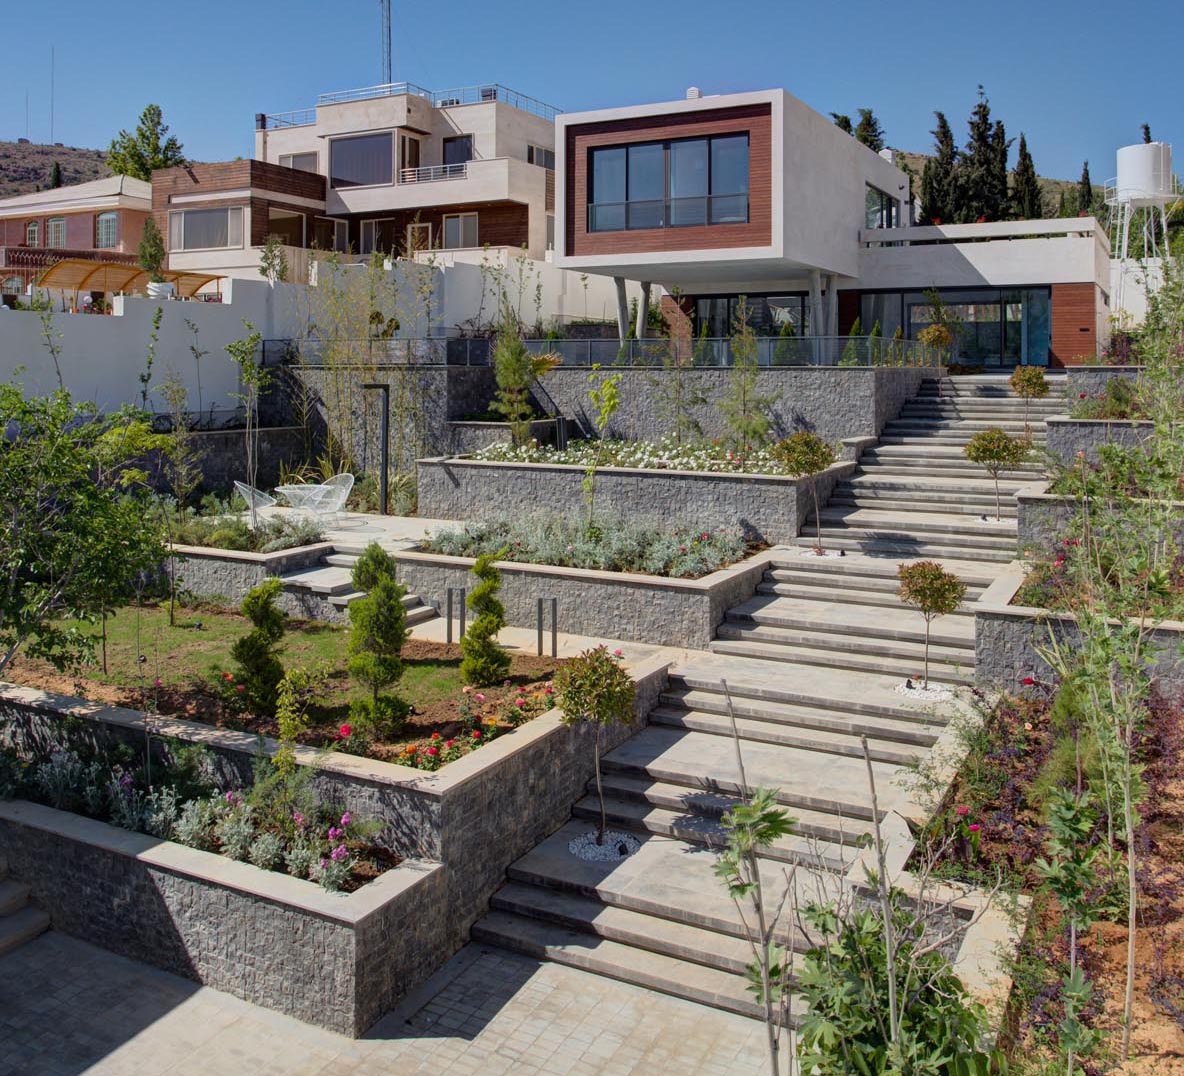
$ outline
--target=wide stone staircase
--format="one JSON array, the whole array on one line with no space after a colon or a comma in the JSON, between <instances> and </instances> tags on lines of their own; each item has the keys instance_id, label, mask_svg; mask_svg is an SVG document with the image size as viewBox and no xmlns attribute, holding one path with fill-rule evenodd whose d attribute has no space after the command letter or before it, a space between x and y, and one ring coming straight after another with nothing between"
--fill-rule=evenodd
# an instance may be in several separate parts
<instances>
[{"instance_id":1,"label":"wide stone staircase","mask_svg":"<svg viewBox=\"0 0 1184 1076\"><path fill-rule=\"evenodd\" d=\"M364 594L354 588L351 578L352 569L364 549L335 545L333 553L322 556L319 566L289 572L281 576L285 597L285 604L291 611L313 619L341 622L348 618L348 606ZM436 611L414 594L408 594L401 600L407 612L407 625L411 626L436 617Z\"/></svg>"},{"instance_id":2,"label":"wide stone staircase","mask_svg":"<svg viewBox=\"0 0 1184 1076\"><path fill-rule=\"evenodd\" d=\"M754 596L728 611L710 648L678 663L646 726L605 756L603 781L609 826L638 836L641 849L614 864L587 862L569 853L568 843L592 829L600 814L593 781L573 809L572 820L509 867L507 883L492 897L490 913L474 926L473 938L738 1013L759 1016L743 975L753 956L740 917L713 870L725 838L720 819L744 790L737 741L748 787L771 787L797 822L793 833L762 852L762 876L769 893L780 894L791 880L800 903L832 897L852 878L863 879L858 863L873 825L873 806L862 742L866 736L891 873L900 871L913 848L909 824L919 813L910 776L965 704L957 698L931 703L899 689L922 672L924 621L897 598L899 565L923 556L937 558L968 585L963 608L935 622L931 635L930 677L935 685L966 686L974 679L974 624L971 606L1015 551L1014 499L1006 522L984 524L976 517L994 512L990 479L961 459L961 448L974 430L994 425L1023 434L1023 414L1001 377L927 383L823 512L823 545L846 551L843 557L808 556L812 537L775 551ZM1034 406L1029 426L1036 445L1042 440L1042 417L1062 405ZM1034 464L1007 476L1007 493L1037 476ZM806 942L789 921L781 941L800 951Z\"/></svg>"},{"instance_id":3,"label":"wide stone staircase","mask_svg":"<svg viewBox=\"0 0 1184 1076\"><path fill-rule=\"evenodd\" d=\"M28 904L29 886L7 878L7 861L0 855L0 957L49 929L50 917L43 911Z\"/></svg>"},{"instance_id":4,"label":"wide stone staircase","mask_svg":"<svg viewBox=\"0 0 1184 1076\"><path fill-rule=\"evenodd\" d=\"M1005 374L925 381L917 395L903 404L899 417L887 423L877 444L862 452L855 474L839 483L820 515L822 544L831 549L893 556L950 558L1004 563L1014 558L1016 535L1014 494L1022 485L1039 480L1044 471L1039 456L1045 442L1044 418L1064 411L1063 391L1056 386L1045 399L1026 402L1012 394ZM1033 449L1032 459L1000 475L1000 492L1003 499L1002 522L996 521L994 484L984 467L968 462L962 451L975 433L996 426L1015 436L1030 436ZM811 513L797 544L810 546L815 541L818 519Z\"/></svg>"}]
</instances>

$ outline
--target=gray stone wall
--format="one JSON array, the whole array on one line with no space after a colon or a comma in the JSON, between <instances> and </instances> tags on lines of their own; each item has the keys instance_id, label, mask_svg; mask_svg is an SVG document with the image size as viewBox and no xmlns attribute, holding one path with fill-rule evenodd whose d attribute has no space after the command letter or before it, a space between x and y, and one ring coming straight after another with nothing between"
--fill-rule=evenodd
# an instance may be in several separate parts
<instances>
[{"instance_id":1,"label":"gray stone wall","mask_svg":"<svg viewBox=\"0 0 1184 1076\"><path fill-rule=\"evenodd\" d=\"M233 489L234 481L247 481L244 431L240 430L195 432L192 436L202 478L202 489L228 495ZM311 452L315 451L315 445L306 444L306 431L300 426L286 426L259 429L257 486L271 490L279 481L281 465L294 466L303 463Z\"/></svg>"},{"instance_id":2,"label":"gray stone wall","mask_svg":"<svg viewBox=\"0 0 1184 1076\"><path fill-rule=\"evenodd\" d=\"M1130 446L1140 445L1154 433L1152 423L1112 420L1089 420L1054 417L1046 420L1047 452L1066 465L1074 464L1078 451L1084 451L1088 462L1098 462L1098 448L1109 443L1118 443Z\"/></svg>"},{"instance_id":3,"label":"gray stone wall","mask_svg":"<svg viewBox=\"0 0 1184 1076\"><path fill-rule=\"evenodd\" d=\"M322 895L318 887L229 860L16 800L4 806L0 829L0 854L7 858L10 874L30 886L33 903L48 912L54 927L110 950L346 1035L358 1036L433 970L448 927L443 916L444 871L435 864L414 864L396 869L415 873L410 885L398 888L359 925L350 909L362 894ZM317 905L341 908L340 917L315 910ZM371 885L390 887L392 871Z\"/></svg>"},{"instance_id":4,"label":"gray stone wall","mask_svg":"<svg viewBox=\"0 0 1184 1076\"><path fill-rule=\"evenodd\" d=\"M763 574L768 558L756 557L698 580L667 580L649 576L500 562L501 588L498 597L505 608L507 624L533 629L537 622L537 598L556 597L558 630L565 633L642 642L654 645L706 649L728 608L752 596ZM473 588L472 559L417 553L396 553L399 580L422 600L444 612L449 587Z\"/></svg>"},{"instance_id":5,"label":"gray stone wall","mask_svg":"<svg viewBox=\"0 0 1184 1076\"><path fill-rule=\"evenodd\" d=\"M1042 548L1046 549L1069 534L1079 516L1080 510L1078 501L1071 497L1021 491L1017 494L1018 520L1018 545L1021 550L1028 548ZM1173 505L1177 522L1173 532L1177 544L1184 544L1184 503Z\"/></svg>"},{"instance_id":6,"label":"gray stone wall","mask_svg":"<svg viewBox=\"0 0 1184 1076\"><path fill-rule=\"evenodd\" d=\"M1138 366L1085 365L1066 367L1066 389L1065 394L1068 406L1072 406L1080 397L1081 392L1093 397L1104 392L1108 382L1119 378L1135 382L1141 374L1143 368Z\"/></svg>"},{"instance_id":7,"label":"gray stone wall","mask_svg":"<svg viewBox=\"0 0 1184 1076\"><path fill-rule=\"evenodd\" d=\"M495 444L512 444L512 435L510 424L502 422L466 421L451 421L448 454L461 455L472 453ZM530 423L529 436L542 444L551 444L555 443L555 420L539 420Z\"/></svg>"},{"instance_id":8,"label":"gray stone wall","mask_svg":"<svg viewBox=\"0 0 1184 1076\"><path fill-rule=\"evenodd\" d=\"M853 472L854 464L844 462L806 480L781 476L747 475L609 467L598 469L595 480L596 512L629 520L645 520L665 529L684 527L712 530L740 530L751 540L778 543L795 539L812 507L811 487L817 487L819 503L825 505L837 481ZM418 461L419 512L425 518L473 521L508 516L549 515L576 517L586 510L583 486L584 468L569 465L504 463L438 459Z\"/></svg>"},{"instance_id":9,"label":"gray stone wall","mask_svg":"<svg viewBox=\"0 0 1184 1076\"><path fill-rule=\"evenodd\" d=\"M204 599L225 599L235 605L254 587L268 578L317 565L324 555L333 551L332 543L320 543L271 554L250 554L231 551L179 546L174 559L180 588ZM291 615L304 615L297 606L285 608Z\"/></svg>"}]
</instances>

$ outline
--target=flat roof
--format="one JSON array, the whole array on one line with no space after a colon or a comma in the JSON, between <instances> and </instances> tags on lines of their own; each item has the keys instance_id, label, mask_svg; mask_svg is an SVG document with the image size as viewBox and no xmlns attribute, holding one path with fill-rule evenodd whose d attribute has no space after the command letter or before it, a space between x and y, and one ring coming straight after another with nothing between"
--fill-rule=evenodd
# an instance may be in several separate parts
<instances>
[{"instance_id":1,"label":"flat roof","mask_svg":"<svg viewBox=\"0 0 1184 1076\"><path fill-rule=\"evenodd\" d=\"M120 205L135 201L144 202L143 208L151 209L151 184L129 176L114 175L96 180L0 199L0 214L7 215L11 213L89 208L109 204Z\"/></svg>"}]
</instances>

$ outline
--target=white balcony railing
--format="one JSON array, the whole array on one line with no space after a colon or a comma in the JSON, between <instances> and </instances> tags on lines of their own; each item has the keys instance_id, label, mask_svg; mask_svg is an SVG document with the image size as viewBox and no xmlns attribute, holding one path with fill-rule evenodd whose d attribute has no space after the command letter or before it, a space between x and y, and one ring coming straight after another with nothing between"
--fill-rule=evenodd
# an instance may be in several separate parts
<instances>
[{"instance_id":1,"label":"white balcony railing","mask_svg":"<svg viewBox=\"0 0 1184 1076\"><path fill-rule=\"evenodd\" d=\"M455 164L439 165L401 169L399 173L399 183L419 183L466 178L468 173L468 163L463 163Z\"/></svg>"}]
</instances>

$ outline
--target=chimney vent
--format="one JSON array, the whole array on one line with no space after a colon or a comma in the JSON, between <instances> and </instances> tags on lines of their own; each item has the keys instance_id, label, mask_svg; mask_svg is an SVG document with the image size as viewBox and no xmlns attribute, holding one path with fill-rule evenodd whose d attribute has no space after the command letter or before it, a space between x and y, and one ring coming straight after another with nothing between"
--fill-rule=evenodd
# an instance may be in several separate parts
<instances>
[{"instance_id":1,"label":"chimney vent","mask_svg":"<svg viewBox=\"0 0 1184 1076\"><path fill-rule=\"evenodd\" d=\"M702 96L702 91L697 86L692 86L687 89L686 94L686 100L699 100Z\"/></svg>"}]
</instances>

